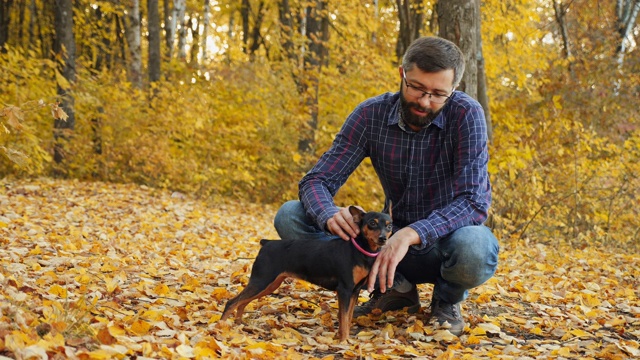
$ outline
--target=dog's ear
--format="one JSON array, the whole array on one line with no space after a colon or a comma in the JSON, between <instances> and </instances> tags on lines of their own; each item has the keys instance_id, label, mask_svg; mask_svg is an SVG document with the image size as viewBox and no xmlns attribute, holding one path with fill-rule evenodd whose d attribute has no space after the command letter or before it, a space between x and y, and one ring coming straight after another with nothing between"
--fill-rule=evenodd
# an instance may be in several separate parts
<instances>
[{"instance_id":1,"label":"dog's ear","mask_svg":"<svg viewBox=\"0 0 640 360\"><path fill-rule=\"evenodd\" d=\"M354 206L350 206L349 209L350 212L353 217L354 222L358 224L360 224L365 213L365 212L358 208Z\"/></svg>"},{"instance_id":2,"label":"dog's ear","mask_svg":"<svg viewBox=\"0 0 640 360\"><path fill-rule=\"evenodd\" d=\"M393 203L390 199L389 203L388 212L389 217L392 219L393 219L392 210Z\"/></svg>"}]
</instances>

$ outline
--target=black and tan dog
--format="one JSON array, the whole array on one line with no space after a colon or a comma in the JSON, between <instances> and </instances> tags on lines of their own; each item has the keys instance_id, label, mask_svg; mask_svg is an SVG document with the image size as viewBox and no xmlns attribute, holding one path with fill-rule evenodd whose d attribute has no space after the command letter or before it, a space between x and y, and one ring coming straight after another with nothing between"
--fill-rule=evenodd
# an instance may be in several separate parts
<instances>
[{"instance_id":1,"label":"black and tan dog","mask_svg":"<svg viewBox=\"0 0 640 360\"><path fill-rule=\"evenodd\" d=\"M374 212L365 212L351 205L349 210L360 229L358 237L348 242L341 239L323 240L298 239L294 240L261 240L261 248L254 262L249 282L245 289L227 303L220 320L225 320L236 310L236 323L240 322L245 308L251 301L271 293L277 289L286 277L292 277L304 280L330 290L335 290L338 296L339 318L339 337L341 341L348 339L354 307L357 301L360 289L366 281L378 251L385 243L392 231L392 223L391 216L384 213Z\"/></svg>"}]
</instances>

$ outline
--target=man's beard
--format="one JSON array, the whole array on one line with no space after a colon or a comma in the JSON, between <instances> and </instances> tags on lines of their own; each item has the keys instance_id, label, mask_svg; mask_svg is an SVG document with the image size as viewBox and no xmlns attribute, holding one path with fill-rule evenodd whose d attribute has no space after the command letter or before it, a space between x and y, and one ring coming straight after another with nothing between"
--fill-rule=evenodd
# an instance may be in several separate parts
<instances>
[{"instance_id":1,"label":"man's beard","mask_svg":"<svg viewBox=\"0 0 640 360\"><path fill-rule=\"evenodd\" d=\"M423 128L429 125L439 114L442 110L442 108L434 111L429 108L424 108L418 103L412 102L408 102L405 97L403 92L401 92L400 97L401 102L401 106L402 118L405 123L414 127ZM428 113L424 116L415 115L411 110L412 107L419 111Z\"/></svg>"}]
</instances>

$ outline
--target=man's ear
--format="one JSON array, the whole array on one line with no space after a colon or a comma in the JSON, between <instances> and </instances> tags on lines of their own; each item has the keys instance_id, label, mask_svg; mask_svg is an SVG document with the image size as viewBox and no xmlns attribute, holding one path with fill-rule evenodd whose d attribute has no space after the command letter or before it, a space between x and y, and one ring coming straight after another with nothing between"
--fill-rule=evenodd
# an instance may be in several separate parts
<instances>
[{"instance_id":1,"label":"man's ear","mask_svg":"<svg viewBox=\"0 0 640 360\"><path fill-rule=\"evenodd\" d=\"M354 217L353 218L354 222L359 224L362 220L363 216L364 216L365 212L354 206L350 206L349 209L350 214Z\"/></svg>"}]
</instances>

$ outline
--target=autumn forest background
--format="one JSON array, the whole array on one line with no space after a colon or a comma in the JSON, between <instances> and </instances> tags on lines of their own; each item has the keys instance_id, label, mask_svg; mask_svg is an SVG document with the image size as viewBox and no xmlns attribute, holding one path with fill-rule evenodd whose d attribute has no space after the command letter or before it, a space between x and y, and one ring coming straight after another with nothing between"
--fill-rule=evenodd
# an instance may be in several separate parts
<instances>
[{"instance_id":1,"label":"autumn forest background","mask_svg":"<svg viewBox=\"0 0 640 360\"><path fill-rule=\"evenodd\" d=\"M518 251L516 258L540 259L540 253L561 253L560 248L618 254L635 266L640 245L640 70L638 0L454 0L450 1L224 0L0 0L0 175L3 185L0 201L19 196L76 186L84 194L101 192L88 184L123 184L125 192L163 191L203 202L222 224L218 211L233 209L244 218L249 208L261 213L297 196L297 182L329 144L351 110L365 98L400 88L397 67L405 48L419 35L439 35L457 43L468 58L462 89L479 100L485 109L490 133L490 172L494 199L488 224L508 250ZM368 209L380 209L384 201L374 170L365 162L335 199L340 205L357 203ZM0 207L0 231L16 233L19 222ZM622 281L636 299L632 317L637 318L637 266L635 275ZM634 342L622 354L637 354L638 330L622 340ZM250 246L247 252L225 254L251 258L256 248ZM266 347L259 354L272 356L275 349ZM224 225L226 235L243 229L241 223L232 231ZM115 297L118 287L113 284L106 293ZM504 291L523 293L515 284ZM225 354L220 342L211 351ZM535 265L533 270L545 272L553 269ZM232 295L232 291L218 293L220 300ZM247 263L240 269L246 282ZM117 281L117 274L101 281ZM630 325L602 322L612 327ZM271 226L267 215L262 228ZM59 188L49 183L63 180ZM92 236L79 232L84 241ZM505 295L498 290L489 296Z\"/></svg>"}]
</instances>

